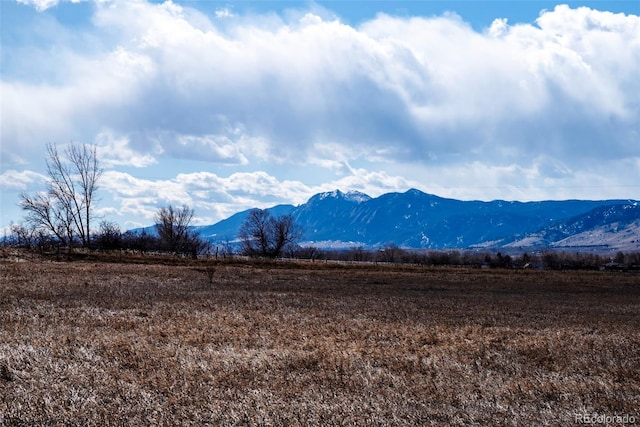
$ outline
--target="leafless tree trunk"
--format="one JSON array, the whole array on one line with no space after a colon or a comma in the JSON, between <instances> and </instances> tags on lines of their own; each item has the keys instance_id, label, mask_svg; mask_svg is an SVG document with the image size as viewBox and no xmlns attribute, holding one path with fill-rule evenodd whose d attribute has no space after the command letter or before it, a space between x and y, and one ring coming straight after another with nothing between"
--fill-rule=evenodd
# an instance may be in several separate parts
<instances>
[{"instance_id":1,"label":"leafless tree trunk","mask_svg":"<svg viewBox=\"0 0 640 427\"><path fill-rule=\"evenodd\" d=\"M84 247L88 246L90 242L94 200L102 170L99 165L95 146L80 145L70 144L64 152L65 158L60 155L55 145L47 144L47 172L49 176L49 188L47 194L39 193L32 196L25 194L21 195L20 206L27 212L26 221L35 227L46 230L52 234L64 244L71 245L76 235Z\"/></svg>"}]
</instances>

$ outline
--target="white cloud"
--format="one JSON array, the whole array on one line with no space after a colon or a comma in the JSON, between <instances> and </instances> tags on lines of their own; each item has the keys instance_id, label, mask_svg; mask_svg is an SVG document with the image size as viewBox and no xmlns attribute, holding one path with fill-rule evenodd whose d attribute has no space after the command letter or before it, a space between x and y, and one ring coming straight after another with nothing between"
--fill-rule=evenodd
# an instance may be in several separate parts
<instances>
[{"instance_id":1,"label":"white cloud","mask_svg":"<svg viewBox=\"0 0 640 427\"><path fill-rule=\"evenodd\" d=\"M139 1L110 3L98 7L94 20L98 32L107 31L112 51L68 60L69 80L55 87L3 83L10 118L8 134L18 133L18 125L59 134L76 132L77 114L87 117L86 133L100 120L108 120L107 126L122 133L146 135L146 145L137 140L136 149L154 150L153 134L159 131L191 138L188 143L165 147L166 154L180 158L192 156L202 149L202 158L225 163L247 163L236 141L224 141L226 121L243 127L247 134L270 142L269 151L278 158L294 161L326 142L380 149L392 145L400 161L420 161L444 154L473 152L484 162L506 152L494 149L495 145L511 145L510 159L553 151L563 161L580 163L583 159L571 160L576 130L593 155L624 158L634 149L631 131L638 127L640 55L640 17L562 6L541 14L536 24L509 25L506 20L496 20L486 34L477 33L456 15L433 18L400 18L382 15L356 28L309 13L296 21L273 23L241 21L232 27L219 27L175 3L151 4Z\"/></svg>"},{"instance_id":2,"label":"white cloud","mask_svg":"<svg viewBox=\"0 0 640 427\"><path fill-rule=\"evenodd\" d=\"M599 137L614 129L626 118L637 118L636 109L625 108L625 99L635 103L633 92L624 91L624 85L637 87L636 79L630 79L640 64L622 59L606 59L619 55L605 49L594 50L595 43L567 45L555 36L559 30L582 38L583 27L563 28L547 25L546 16L550 14L564 15L584 12L559 8L540 17L540 29L528 26L541 45L524 50L517 30L498 40L478 34L458 19L447 18L406 20L382 16L358 29L341 24L307 17L301 26L284 25L276 30L242 26L230 34L202 33L178 19L154 33L155 49L144 51L177 83L164 89L194 94L199 90L209 94L211 106L226 111L231 120L240 122L254 133L285 144L270 147L279 156L297 156L296 152L327 140L378 147L390 144L405 146L409 153L463 151L498 140L502 143L516 131L520 140L509 143L527 145L537 137L521 133L523 124L527 131L537 128L537 121L546 121L551 129L546 133L560 133L564 139L587 118ZM618 24L620 41L631 42L638 37L634 21L628 19ZM615 65L626 61L625 67L605 68L602 63ZM617 68L625 69L626 79L618 79ZM615 43L613 52L629 50ZM569 109L577 112L577 117L567 116ZM567 120L570 129L562 129ZM558 112L565 114L559 121Z\"/></svg>"},{"instance_id":3,"label":"white cloud","mask_svg":"<svg viewBox=\"0 0 640 427\"><path fill-rule=\"evenodd\" d=\"M34 7L38 12L42 12L50 8L57 6L60 2L80 3L86 1L91 1L89 0L16 0L17 3L26 5ZM92 0L98 2L106 2L111 0Z\"/></svg>"},{"instance_id":4,"label":"white cloud","mask_svg":"<svg viewBox=\"0 0 640 427\"><path fill-rule=\"evenodd\" d=\"M111 132L105 131L97 135L95 142L97 148L97 152L99 160L104 167L109 168L120 166L131 166L139 168L145 167L157 163L157 161L151 154L140 154L130 148L130 142L128 137L115 138Z\"/></svg>"},{"instance_id":5,"label":"white cloud","mask_svg":"<svg viewBox=\"0 0 640 427\"><path fill-rule=\"evenodd\" d=\"M73 54L63 55L60 64L40 64L39 58L33 58L33 62L38 66L47 67L60 67L66 70L68 81L63 83L46 83L34 84L17 81L0 81L0 88L3 98L2 107L3 126L0 130L2 141L15 141L19 143L3 145L2 151L24 158L31 158L42 153L44 145L48 142L66 143L71 140L80 141L91 141L99 135L104 127L119 128L121 123L129 116L130 103L139 96L142 82L154 73L153 65L141 55L129 52L119 47L103 57L79 57Z\"/></svg>"},{"instance_id":6,"label":"white cloud","mask_svg":"<svg viewBox=\"0 0 640 427\"><path fill-rule=\"evenodd\" d=\"M233 12L232 12L230 7L223 7L225 8L220 8L216 9L215 14L216 18L229 18L234 16Z\"/></svg>"},{"instance_id":7,"label":"white cloud","mask_svg":"<svg viewBox=\"0 0 640 427\"><path fill-rule=\"evenodd\" d=\"M7 170L0 174L0 189L3 191L13 191L17 190L22 191L26 191L32 188L36 184L41 184L47 181L47 177L39 173L28 170L21 171L11 170Z\"/></svg>"},{"instance_id":8,"label":"white cloud","mask_svg":"<svg viewBox=\"0 0 640 427\"><path fill-rule=\"evenodd\" d=\"M59 2L59 0L17 0L17 2L23 4L33 6L36 10L41 11L43 11L52 7L56 6Z\"/></svg>"},{"instance_id":9,"label":"white cloud","mask_svg":"<svg viewBox=\"0 0 640 427\"><path fill-rule=\"evenodd\" d=\"M487 32L493 37L498 38L502 36L507 32L508 28L508 20L505 18L496 18L492 23Z\"/></svg>"},{"instance_id":10,"label":"white cloud","mask_svg":"<svg viewBox=\"0 0 640 427\"><path fill-rule=\"evenodd\" d=\"M201 136L187 135L178 135L164 134L160 136L158 141L162 147L163 154L172 158L182 158L231 165L243 165L249 162L243 153L241 147L226 135L212 135L206 134Z\"/></svg>"},{"instance_id":11,"label":"white cloud","mask_svg":"<svg viewBox=\"0 0 640 427\"><path fill-rule=\"evenodd\" d=\"M115 193L116 197L142 199L152 202L158 202L163 201L167 203L182 205L183 204L189 204L193 201L191 197L180 184L170 179L153 181L144 179L136 178L126 173L115 171L106 171L103 176L104 177L102 187L109 191Z\"/></svg>"}]
</instances>

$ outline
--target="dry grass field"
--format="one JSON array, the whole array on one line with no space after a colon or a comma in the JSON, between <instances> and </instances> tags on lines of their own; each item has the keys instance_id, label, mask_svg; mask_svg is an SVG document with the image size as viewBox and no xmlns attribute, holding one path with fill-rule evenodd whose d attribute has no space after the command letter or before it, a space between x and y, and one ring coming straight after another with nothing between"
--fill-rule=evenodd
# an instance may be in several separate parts
<instances>
[{"instance_id":1,"label":"dry grass field","mask_svg":"<svg viewBox=\"0 0 640 427\"><path fill-rule=\"evenodd\" d=\"M36 261L17 262L0 259L0 426L114 425L262 425L266 426L347 425L579 425L580 415L631 416L640 424L640 276L625 273L529 271L310 264L280 264L218 263L210 281L204 262L157 264L114 263L99 261L54 262Z\"/></svg>"}]
</instances>

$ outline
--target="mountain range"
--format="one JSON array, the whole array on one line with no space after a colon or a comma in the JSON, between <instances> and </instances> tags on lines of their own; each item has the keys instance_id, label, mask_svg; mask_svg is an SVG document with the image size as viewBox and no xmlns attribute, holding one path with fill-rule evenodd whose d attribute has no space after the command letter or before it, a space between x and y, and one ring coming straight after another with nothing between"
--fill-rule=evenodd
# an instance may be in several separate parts
<instances>
[{"instance_id":1,"label":"mountain range","mask_svg":"<svg viewBox=\"0 0 640 427\"><path fill-rule=\"evenodd\" d=\"M274 217L289 213L304 230L302 244L322 248L339 248L360 247L372 249L393 245L405 248L449 249L458 248L520 248L541 247L579 249L626 250L640 250L640 203L635 200L606 200L600 201L578 200L524 202L512 201L466 201L444 198L412 189L403 193L389 193L373 198L363 193L334 191L314 195L302 206L280 205L267 209ZM237 240L238 230L248 215L249 209L212 225L198 227L201 236L213 242L233 242Z\"/></svg>"}]
</instances>

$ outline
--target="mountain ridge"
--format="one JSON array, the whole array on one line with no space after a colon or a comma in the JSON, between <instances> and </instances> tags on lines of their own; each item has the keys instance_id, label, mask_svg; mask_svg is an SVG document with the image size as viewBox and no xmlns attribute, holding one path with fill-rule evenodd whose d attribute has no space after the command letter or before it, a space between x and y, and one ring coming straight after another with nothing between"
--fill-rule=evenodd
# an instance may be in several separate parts
<instances>
[{"instance_id":1,"label":"mountain ridge","mask_svg":"<svg viewBox=\"0 0 640 427\"><path fill-rule=\"evenodd\" d=\"M344 192L337 190L316 194L300 205L279 205L267 209L274 217L289 213L304 230L303 245L327 248L360 247L374 249L391 244L406 248L425 249L443 249L519 247L582 247L604 245L615 250L617 234L614 222L623 233L624 247L628 250L637 250L640 246L640 205L638 201L618 199L594 201L588 200L534 201L528 202L498 200L488 201L465 201L445 198L413 189L403 192L386 193L374 198L360 192ZM213 225L196 227L203 237L214 242L232 242L237 240L237 231L250 210L245 210ZM594 235L589 239L590 229Z\"/></svg>"}]
</instances>

